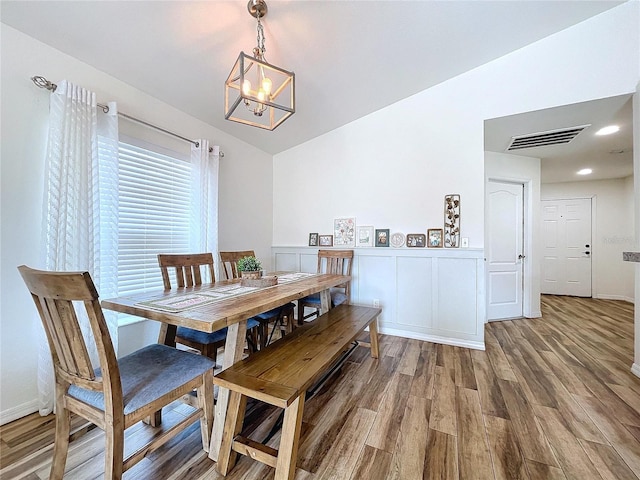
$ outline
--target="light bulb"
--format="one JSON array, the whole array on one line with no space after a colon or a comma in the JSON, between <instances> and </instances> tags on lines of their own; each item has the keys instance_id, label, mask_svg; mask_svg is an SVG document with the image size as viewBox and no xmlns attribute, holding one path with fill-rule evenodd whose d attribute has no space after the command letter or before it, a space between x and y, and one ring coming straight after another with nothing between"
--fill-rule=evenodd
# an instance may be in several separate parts
<instances>
[{"instance_id":1,"label":"light bulb","mask_svg":"<svg viewBox=\"0 0 640 480\"><path fill-rule=\"evenodd\" d=\"M259 101L262 102L264 101L266 96L265 91L261 88L258 92L257 96Z\"/></svg>"},{"instance_id":2,"label":"light bulb","mask_svg":"<svg viewBox=\"0 0 640 480\"><path fill-rule=\"evenodd\" d=\"M243 82L242 89L244 95L249 95L251 91L251 82L247 79L246 78Z\"/></svg>"},{"instance_id":3,"label":"light bulb","mask_svg":"<svg viewBox=\"0 0 640 480\"><path fill-rule=\"evenodd\" d=\"M264 77L262 81L262 88L266 94L267 95L269 95L271 93L272 87L272 82L268 77Z\"/></svg>"}]
</instances>

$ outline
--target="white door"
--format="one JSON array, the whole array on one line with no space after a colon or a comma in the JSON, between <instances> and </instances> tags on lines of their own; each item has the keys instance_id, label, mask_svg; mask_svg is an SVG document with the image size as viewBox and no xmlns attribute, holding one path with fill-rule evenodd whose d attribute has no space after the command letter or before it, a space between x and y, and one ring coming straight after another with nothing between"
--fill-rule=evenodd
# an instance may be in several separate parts
<instances>
[{"instance_id":1,"label":"white door","mask_svg":"<svg viewBox=\"0 0 640 480\"><path fill-rule=\"evenodd\" d=\"M592 250L591 229L591 199L542 200L542 215L543 259L541 272L542 278L541 293L545 294L568 295L586 297L591 297L591 254Z\"/></svg>"},{"instance_id":2,"label":"white door","mask_svg":"<svg viewBox=\"0 0 640 480\"><path fill-rule=\"evenodd\" d=\"M487 246L486 250L488 278L487 287L487 320L493 320L522 317L523 313L523 261L524 257L523 246L523 198L524 184L519 184L490 181L487 184L487 217L486 221L487 235Z\"/></svg>"}]
</instances>

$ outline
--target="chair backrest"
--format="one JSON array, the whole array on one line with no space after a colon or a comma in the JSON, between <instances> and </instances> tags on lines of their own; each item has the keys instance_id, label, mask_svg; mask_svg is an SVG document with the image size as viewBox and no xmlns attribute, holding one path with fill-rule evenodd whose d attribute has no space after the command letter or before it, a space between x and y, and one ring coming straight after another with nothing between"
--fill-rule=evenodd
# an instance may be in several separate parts
<instances>
[{"instance_id":1,"label":"chair backrest","mask_svg":"<svg viewBox=\"0 0 640 480\"><path fill-rule=\"evenodd\" d=\"M112 397L120 396L116 403L122 404L122 393L118 366L115 353L109 332L98 298L98 293L88 272L54 272L35 270L23 265L17 268L32 296L44 327L51 351L57 383L65 386L71 384L97 391L103 391L105 395L105 412L112 407ZM87 346L77 317L85 313L79 310L86 310L98 353L102 377L97 377L92 366Z\"/></svg>"},{"instance_id":2,"label":"chair backrest","mask_svg":"<svg viewBox=\"0 0 640 480\"><path fill-rule=\"evenodd\" d=\"M237 269L237 264L238 260L247 256L256 256L253 250L248 251L236 251L220 252L221 261L222 263L226 278L228 279L239 278L239 273Z\"/></svg>"},{"instance_id":3,"label":"chair backrest","mask_svg":"<svg viewBox=\"0 0 640 480\"><path fill-rule=\"evenodd\" d=\"M354 250L318 250L318 258L317 273L324 273L346 275L351 275L354 254ZM344 288L347 296L350 300L350 282L346 282L345 284L338 285L339 288Z\"/></svg>"},{"instance_id":4,"label":"chair backrest","mask_svg":"<svg viewBox=\"0 0 640 480\"><path fill-rule=\"evenodd\" d=\"M190 287L202 284L202 277L201 267L207 267L209 276L211 283L215 282L214 265L213 255L210 253L200 253L196 254L158 254L158 262L160 267L165 290L172 288L169 272L169 268L174 268L176 277L177 287Z\"/></svg>"}]
</instances>

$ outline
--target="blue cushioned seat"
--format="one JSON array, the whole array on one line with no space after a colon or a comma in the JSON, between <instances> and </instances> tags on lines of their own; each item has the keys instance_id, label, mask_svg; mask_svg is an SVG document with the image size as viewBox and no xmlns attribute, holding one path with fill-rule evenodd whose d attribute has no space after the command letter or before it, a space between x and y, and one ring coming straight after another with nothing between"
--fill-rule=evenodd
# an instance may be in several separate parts
<instances>
[{"instance_id":1,"label":"blue cushioned seat","mask_svg":"<svg viewBox=\"0 0 640 480\"><path fill-rule=\"evenodd\" d=\"M213 344L219 342L224 341L226 337L228 329L226 327L211 333L208 333L185 327L177 327L177 336L183 339L198 343L205 345ZM259 321L251 317L247 322L247 330L257 327L260 323Z\"/></svg>"},{"instance_id":2,"label":"blue cushioned seat","mask_svg":"<svg viewBox=\"0 0 640 480\"><path fill-rule=\"evenodd\" d=\"M161 344L152 344L118 360L123 394L124 410L125 415L129 414L169 393L209 370L214 368L215 364L210 358L179 350ZM88 390L71 384L68 391L69 395L94 407L104 411L104 393ZM100 377L101 372L99 367L95 372Z\"/></svg>"},{"instance_id":3,"label":"blue cushioned seat","mask_svg":"<svg viewBox=\"0 0 640 480\"><path fill-rule=\"evenodd\" d=\"M338 289L331 289L331 295L332 307L339 305L347 301L348 298L347 295ZM305 303L309 303L316 304L320 306L321 302L319 292L308 296L304 298Z\"/></svg>"},{"instance_id":4,"label":"blue cushioned seat","mask_svg":"<svg viewBox=\"0 0 640 480\"><path fill-rule=\"evenodd\" d=\"M257 315L248 321L256 319L267 321L273 320L274 318L278 317L283 310L289 308L294 308L295 306L292 302L287 304L262 313Z\"/></svg>"}]
</instances>

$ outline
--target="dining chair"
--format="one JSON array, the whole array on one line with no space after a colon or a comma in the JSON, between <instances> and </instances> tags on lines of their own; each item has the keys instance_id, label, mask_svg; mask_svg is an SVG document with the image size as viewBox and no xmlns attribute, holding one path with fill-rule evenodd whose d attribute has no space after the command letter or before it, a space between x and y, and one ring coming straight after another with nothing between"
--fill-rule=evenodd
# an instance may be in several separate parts
<instances>
[{"instance_id":1,"label":"dining chair","mask_svg":"<svg viewBox=\"0 0 640 480\"><path fill-rule=\"evenodd\" d=\"M214 262L212 253L198 253L196 254L158 254L158 260L163 280L164 288L169 291L172 287L170 271L174 271L178 288L190 287L201 285L204 279L211 283L215 283ZM210 358L215 362L217 358L217 350L225 345L228 328L224 328L211 333L208 333L185 327L177 327L175 342L198 350L201 354ZM261 323L257 320L249 319L247 323L247 340L250 353L257 350L258 342L256 332ZM205 270L204 276L201 269L203 266Z\"/></svg>"},{"instance_id":2,"label":"dining chair","mask_svg":"<svg viewBox=\"0 0 640 480\"><path fill-rule=\"evenodd\" d=\"M220 252L221 264L222 264L226 279L232 279L237 278L240 276L239 272L237 268L237 264L240 259L249 256L255 256L254 250L249 250L247 251L228 251Z\"/></svg>"},{"instance_id":3,"label":"dining chair","mask_svg":"<svg viewBox=\"0 0 640 480\"><path fill-rule=\"evenodd\" d=\"M335 274L342 275L351 275L354 252L353 250L319 250L318 254L317 273ZM301 326L304 320L318 315L320 310L321 304L320 293L301 298L298 302L298 324ZM350 281L331 289L331 301L333 307L344 303L350 303ZM305 315L305 308L310 308L314 311Z\"/></svg>"},{"instance_id":4,"label":"dining chair","mask_svg":"<svg viewBox=\"0 0 640 480\"><path fill-rule=\"evenodd\" d=\"M295 304L289 303L257 315L252 318L260 323L260 345L262 349L267 345L273 336L273 331L269 336L269 323L274 322L274 330L280 327L283 333L287 333L291 331L291 326L294 322L294 314ZM228 279L239 278L239 273L237 267L238 260L247 256L256 256L252 249L247 251L220 251L221 264L223 264L226 277Z\"/></svg>"},{"instance_id":5,"label":"dining chair","mask_svg":"<svg viewBox=\"0 0 640 480\"><path fill-rule=\"evenodd\" d=\"M150 345L117 360L95 286L88 272L55 272L35 270L23 265L18 269L31 294L43 324L51 352L55 376L55 440L50 479L63 479L70 440L70 424L72 412L86 419L105 431L105 479L121 479L124 472L196 421L200 420L203 448L208 452L213 422L213 373L214 363L211 359L159 344ZM124 458L124 433L126 429L142 420L153 412L189 393L197 389L197 409L173 426L156 435L148 445L138 447L130 456ZM99 360L99 367L94 369L91 363L88 347L78 320L80 316L88 317Z\"/></svg>"}]
</instances>

